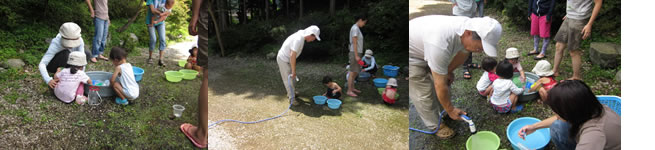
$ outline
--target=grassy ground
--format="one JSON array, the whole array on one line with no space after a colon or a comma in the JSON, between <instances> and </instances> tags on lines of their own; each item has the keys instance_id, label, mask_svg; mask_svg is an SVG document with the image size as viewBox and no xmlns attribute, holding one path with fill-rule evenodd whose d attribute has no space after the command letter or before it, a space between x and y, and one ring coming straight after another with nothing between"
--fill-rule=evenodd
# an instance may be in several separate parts
<instances>
[{"instance_id":1,"label":"grassy ground","mask_svg":"<svg viewBox=\"0 0 655 150\"><path fill-rule=\"evenodd\" d=\"M128 56L128 60L132 65L144 68L145 72L143 79L140 83L140 96L125 107L118 105L113 102L114 97L103 98L103 103L98 106L66 104L58 100L53 93L42 80L37 67L27 67L23 70L11 70L1 74L9 78L0 85L0 128L0 149L6 148L37 149L45 148L68 149L74 148L95 149L194 149L193 144L180 132L179 127L182 123L190 123L197 124L197 103L198 91L201 80L198 78L177 83L170 83L165 80L163 72L167 70L177 70L181 69L171 59L178 59L179 53L187 50L166 49L168 66L163 68L153 64L146 64L147 48L140 48ZM111 62L101 60L98 64L89 63L86 71L110 71L112 67ZM172 104L179 104L186 107L183 116L179 118L169 119L172 115ZM106 57L110 50L105 50Z\"/></svg>"},{"instance_id":2,"label":"grassy ground","mask_svg":"<svg viewBox=\"0 0 655 150\"><path fill-rule=\"evenodd\" d=\"M341 64L333 64L321 62L310 62L306 60L300 60L297 70L300 81L296 87L300 94L298 95L301 105L292 107L290 111L280 118L257 124L244 125L235 123L222 123L210 130L210 148L269 149L299 149L303 148L320 149L356 149L360 148L373 149L377 148L390 149L406 149L408 140L407 122L408 112L408 82L402 75L399 79L399 91L401 96L396 104L390 106L383 104L381 97L373 86L371 82L362 82L355 85L363 92L356 98L342 95L343 104L341 109L334 110L313 103L312 96L319 95L325 92L325 86L321 84L322 76L329 75L344 88L345 82L345 70ZM225 119L235 119L245 121L252 121L271 117L284 111L289 105L281 79L276 61L265 59L261 57L248 57L244 58L236 57L211 59L210 72L209 116L210 122ZM382 71L378 71L378 76L382 77Z\"/></svg>"},{"instance_id":3,"label":"grassy ground","mask_svg":"<svg viewBox=\"0 0 655 150\"><path fill-rule=\"evenodd\" d=\"M545 119L553 114L547 106L532 102L525 103L523 112L515 114L499 114L495 112L484 98L478 96L475 84L482 74L484 70L472 70L472 79L468 80L464 79L462 75L462 69L460 68L454 71L456 79L451 88L451 100L455 106L467 112L474 121L478 131L491 131L497 134L501 140L500 148L512 149L506 135L506 128L512 120L521 117L533 117L541 119ZM503 34L498 46L499 50L497 59L500 61L505 55L504 50L510 47L514 47L518 48L521 54L520 60L523 67L528 73L533 68L537 61L526 55L532 48L532 38L527 31L520 30L510 26L494 9L485 9L485 13L497 19L503 26ZM613 69L602 69L589 63L589 59L588 46L589 42L586 42L587 45L583 45L583 63L582 67L583 79L592 89L596 95L621 95L620 88L620 82L613 80L616 73L621 68ZM457 135L453 139L441 140L437 136L414 132L410 132L410 149L465 149L465 145L466 141L470 135L467 125L461 121L446 120L445 123L456 131ZM410 19L424 15L435 14L442 14L449 15L452 4L442 1L421 3L417 1L410 1L410 6L414 6L414 12L410 12ZM560 77L555 79L559 80L565 79L572 76L571 60L566 51L561 66ZM410 104L409 126L414 128L425 129L423 123L417 114L414 105ZM546 53L548 61L552 63L554 58L555 45L552 41ZM473 62L480 63L482 59L486 55L478 53L473 55ZM554 149L551 143L546 149Z\"/></svg>"}]
</instances>

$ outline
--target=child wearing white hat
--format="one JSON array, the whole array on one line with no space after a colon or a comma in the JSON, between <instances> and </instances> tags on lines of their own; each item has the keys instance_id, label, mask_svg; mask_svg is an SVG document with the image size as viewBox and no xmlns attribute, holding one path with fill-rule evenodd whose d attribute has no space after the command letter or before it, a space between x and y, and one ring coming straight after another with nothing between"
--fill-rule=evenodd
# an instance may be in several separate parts
<instances>
[{"instance_id":1,"label":"child wearing white hat","mask_svg":"<svg viewBox=\"0 0 655 150\"><path fill-rule=\"evenodd\" d=\"M540 60L535 66L532 71L533 72L539 76L541 78L534 83L533 83L529 90L529 92L539 91L540 99L538 102L541 103L546 99L548 91L555 86L558 82L555 80L553 75L554 73L549 62L545 60Z\"/></svg>"},{"instance_id":2,"label":"child wearing white hat","mask_svg":"<svg viewBox=\"0 0 655 150\"><path fill-rule=\"evenodd\" d=\"M519 72L520 74L520 79L523 84L524 82L525 84L526 80L525 74L519 60L519 56L520 56L519 52L517 48L511 47L506 50L506 60L510 62L513 66L513 72Z\"/></svg>"},{"instance_id":3,"label":"child wearing white hat","mask_svg":"<svg viewBox=\"0 0 655 150\"><path fill-rule=\"evenodd\" d=\"M370 73L373 78L375 78L375 75L378 69L377 66L375 58L373 56L373 51L369 49L367 49L363 58L364 65L362 65L363 69L362 68L362 72L366 72Z\"/></svg>"},{"instance_id":4,"label":"child wearing white hat","mask_svg":"<svg viewBox=\"0 0 655 150\"><path fill-rule=\"evenodd\" d=\"M84 83L92 84L90 77L85 74L83 70L82 70L87 63L85 53L76 51L70 53L67 61L67 65L63 69L59 68L54 78L59 80L58 84L54 89L55 96L62 101L66 103L69 103L75 100L79 104L84 104L88 98L84 96Z\"/></svg>"},{"instance_id":5,"label":"child wearing white hat","mask_svg":"<svg viewBox=\"0 0 655 150\"><path fill-rule=\"evenodd\" d=\"M389 78L385 88L382 94L383 101L388 104L393 104L396 102L397 98L397 80L394 78Z\"/></svg>"}]
</instances>

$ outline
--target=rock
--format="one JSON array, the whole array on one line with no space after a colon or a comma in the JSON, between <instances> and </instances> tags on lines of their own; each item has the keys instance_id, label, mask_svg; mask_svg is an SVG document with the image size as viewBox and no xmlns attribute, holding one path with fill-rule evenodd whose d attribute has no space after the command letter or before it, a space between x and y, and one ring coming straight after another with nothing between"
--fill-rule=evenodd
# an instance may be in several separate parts
<instances>
[{"instance_id":1,"label":"rock","mask_svg":"<svg viewBox=\"0 0 655 150\"><path fill-rule=\"evenodd\" d=\"M406 66L402 67L402 73L408 75L409 75L409 66Z\"/></svg>"},{"instance_id":2,"label":"rock","mask_svg":"<svg viewBox=\"0 0 655 150\"><path fill-rule=\"evenodd\" d=\"M7 68L20 69L24 66L25 66L25 63L20 59L8 59L6 62L6 64Z\"/></svg>"},{"instance_id":3,"label":"rock","mask_svg":"<svg viewBox=\"0 0 655 150\"><path fill-rule=\"evenodd\" d=\"M611 43L597 42L595 42L590 44L590 50L589 54L591 61L593 65L599 65L603 68L614 68L618 66L620 61L620 51L618 48L619 46L615 44Z\"/></svg>"},{"instance_id":4,"label":"rock","mask_svg":"<svg viewBox=\"0 0 655 150\"><path fill-rule=\"evenodd\" d=\"M615 78L615 80L619 82L621 82L621 70L620 70L616 73Z\"/></svg>"},{"instance_id":5,"label":"rock","mask_svg":"<svg viewBox=\"0 0 655 150\"><path fill-rule=\"evenodd\" d=\"M6 69L5 69L1 67L0 68L0 73L2 73L6 72Z\"/></svg>"},{"instance_id":6,"label":"rock","mask_svg":"<svg viewBox=\"0 0 655 150\"><path fill-rule=\"evenodd\" d=\"M136 43L138 43L138 37L133 33L129 33L130 40Z\"/></svg>"},{"instance_id":7,"label":"rock","mask_svg":"<svg viewBox=\"0 0 655 150\"><path fill-rule=\"evenodd\" d=\"M271 59L272 60L276 59L277 55L275 52L271 52L267 54L266 57L267 59Z\"/></svg>"}]
</instances>

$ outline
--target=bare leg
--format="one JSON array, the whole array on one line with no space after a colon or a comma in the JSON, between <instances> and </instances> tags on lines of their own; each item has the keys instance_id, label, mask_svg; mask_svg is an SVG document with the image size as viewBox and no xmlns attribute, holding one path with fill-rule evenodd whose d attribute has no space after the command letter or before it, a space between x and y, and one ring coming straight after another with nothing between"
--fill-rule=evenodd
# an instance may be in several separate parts
<instances>
[{"instance_id":1,"label":"bare leg","mask_svg":"<svg viewBox=\"0 0 655 150\"><path fill-rule=\"evenodd\" d=\"M510 95L510 100L512 104L511 108L512 110L516 108L516 104L518 99L518 96L512 93Z\"/></svg>"},{"instance_id":2,"label":"bare leg","mask_svg":"<svg viewBox=\"0 0 655 150\"><path fill-rule=\"evenodd\" d=\"M357 96L354 92L354 80L357 76L357 73L355 72L349 72L350 74L348 78L348 86L347 95L353 96Z\"/></svg>"},{"instance_id":3,"label":"bare leg","mask_svg":"<svg viewBox=\"0 0 655 150\"><path fill-rule=\"evenodd\" d=\"M113 87L113 89L119 98L124 99L125 99L125 96L124 96L121 84L118 82L114 82Z\"/></svg>"},{"instance_id":4,"label":"bare leg","mask_svg":"<svg viewBox=\"0 0 655 150\"><path fill-rule=\"evenodd\" d=\"M566 43L556 42L556 51L554 61L554 65L553 69L554 73L554 76L559 76L559 67L563 56L563 52L566 47Z\"/></svg>"},{"instance_id":5,"label":"bare leg","mask_svg":"<svg viewBox=\"0 0 655 150\"><path fill-rule=\"evenodd\" d=\"M194 127L190 128L190 133L195 133L191 135L201 144L207 144L208 134L207 135L208 127L208 74L207 76L208 71L204 69L203 76L203 81L200 90L198 101L199 109L198 108L199 129L198 127Z\"/></svg>"},{"instance_id":6,"label":"bare leg","mask_svg":"<svg viewBox=\"0 0 655 150\"><path fill-rule=\"evenodd\" d=\"M539 90L540 100L537 102L541 104L542 103L546 100L547 96L547 90L543 88L540 88Z\"/></svg>"},{"instance_id":7,"label":"bare leg","mask_svg":"<svg viewBox=\"0 0 655 150\"><path fill-rule=\"evenodd\" d=\"M193 67L193 65L189 63L185 64L184 68L187 69L192 69Z\"/></svg>"},{"instance_id":8,"label":"bare leg","mask_svg":"<svg viewBox=\"0 0 655 150\"><path fill-rule=\"evenodd\" d=\"M571 80L582 80L580 71L581 65L581 57L582 51L580 50L572 50L574 51L570 51L570 56L571 54L573 72L573 77L569 78Z\"/></svg>"}]
</instances>

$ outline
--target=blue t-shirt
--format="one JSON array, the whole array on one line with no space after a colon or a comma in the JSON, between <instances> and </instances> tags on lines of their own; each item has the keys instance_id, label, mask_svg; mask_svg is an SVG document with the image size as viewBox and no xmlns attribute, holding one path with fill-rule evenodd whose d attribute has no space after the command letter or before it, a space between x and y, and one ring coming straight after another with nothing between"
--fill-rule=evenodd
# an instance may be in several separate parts
<instances>
[{"instance_id":1,"label":"blue t-shirt","mask_svg":"<svg viewBox=\"0 0 655 150\"><path fill-rule=\"evenodd\" d=\"M147 25L151 23L152 17L154 15L151 10L149 5L153 5L155 9L157 9L161 7L165 7L166 0L147 0L146 2L147 10L146 23ZM166 21L162 21L162 22L155 24L156 25L154 26L159 25Z\"/></svg>"}]
</instances>

